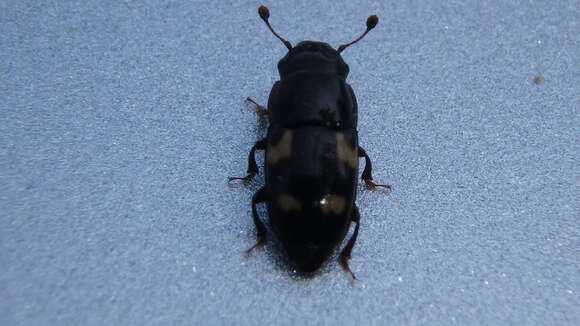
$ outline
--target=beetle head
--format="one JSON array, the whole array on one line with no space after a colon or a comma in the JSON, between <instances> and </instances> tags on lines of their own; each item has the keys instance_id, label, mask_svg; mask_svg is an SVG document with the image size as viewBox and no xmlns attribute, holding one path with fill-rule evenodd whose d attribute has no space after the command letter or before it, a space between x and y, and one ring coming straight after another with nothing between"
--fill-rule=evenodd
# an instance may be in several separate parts
<instances>
[{"instance_id":1,"label":"beetle head","mask_svg":"<svg viewBox=\"0 0 580 326\"><path fill-rule=\"evenodd\" d=\"M349 68L342 58L339 52L326 43L314 41L302 41L292 48L288 52L278 63L278 67L281 77L285 77L291 74L304 71L313 72L319 72L334 73L346 78L349 72Z\"/></svg>"}]
</instances>

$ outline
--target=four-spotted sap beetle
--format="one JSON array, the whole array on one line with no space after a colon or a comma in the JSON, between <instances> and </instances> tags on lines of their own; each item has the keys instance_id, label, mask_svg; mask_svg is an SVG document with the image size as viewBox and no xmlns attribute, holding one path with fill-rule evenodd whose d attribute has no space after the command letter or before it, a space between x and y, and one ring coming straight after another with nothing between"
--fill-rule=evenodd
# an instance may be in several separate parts
<instances>
[{"instance_id":1,"label":"four-spotted sap beetle","mask_svg":"<svg viewBox=\"0 0 580 326\"><path fill-rule=\"evenodd\" d=\"M228 178L231 180L250 181L258 170L254 155L256 150L265 150L265 177L266 185L255 193L252 199L252 213L257 232L257 243L247 253L265 244L267 231L256 210L256 204L266 202L271 226L280 240L290 259L300 273L309 273L317 270L345 237L352 222L356 224L353 234L340 254L339 264L355 279L348 265L348 261L359 231L359 212L355 203L357 183L358 157L364 157L366 165L361 177L369 188L381 187L390 188L390 185L381 185L373 183L371 162L365 150L358 146L357 123L357 102L351 86L345 82L349 69L340 54L344 49L362 39L379 22L376 14L368 17L366 31L354 41L341 45L335 50L327 43L312 41L302 41L294 47L274 31L268 21L270 11L264 6L260 6L257 13L276 37L282 41L289 51L278 63L280 78L274 85L270 93L267 109L257 105L267 114L269 122L267 137L255 143L249 154L247 176Z\"/></svg>"}]
</instances>

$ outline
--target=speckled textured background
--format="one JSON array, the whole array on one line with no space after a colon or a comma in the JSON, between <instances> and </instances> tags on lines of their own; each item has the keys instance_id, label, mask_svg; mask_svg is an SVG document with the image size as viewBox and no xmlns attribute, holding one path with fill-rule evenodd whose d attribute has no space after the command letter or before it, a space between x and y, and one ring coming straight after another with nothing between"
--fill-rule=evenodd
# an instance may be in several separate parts
<instances>
[{"instance_id":1,"label":"speckled textured background","mask_svg":"<svg viewBox=\"0 0 580 326\"><path fill-rule=\"evenodd\" d=\"M350 264L360 280L352 287L334 259L312 279L296 278L275 241L245 260L242 251L253 244L255 235L250 213L250 197L263 181L262 175L247 187L225 184L226 176L244 174L248 149L264 132L251 107L242 101L247 95L265 104L270 87L277 78L276 62L286 51L256 16L256 1L39 1L0 2L0 325L580 325L578 112L580 88L579 1L446 1L268 2L273 26L294 44L301 39L321 39L335 46L353 39L363 30L367 15L379 13L380 25L363 41L344 52L360 107L360 141L374 161L375 180L395 186L392 195L363 191L358 201L362 216L361 233Z\"/></svg>"}]
</instances>

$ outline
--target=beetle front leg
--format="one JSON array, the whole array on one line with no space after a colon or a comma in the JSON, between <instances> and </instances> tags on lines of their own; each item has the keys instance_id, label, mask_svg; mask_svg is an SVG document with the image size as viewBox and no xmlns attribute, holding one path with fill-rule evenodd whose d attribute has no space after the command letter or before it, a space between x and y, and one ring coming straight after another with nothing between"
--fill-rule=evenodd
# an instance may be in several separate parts
<instances>
[{"instance_id":1,"label":"beetle front leg","mask_svg":"<svg viewBox=\"0 0 580 326\"><path fill-rule=\"evenodd\" d=\"M258 150L264 150L266 147L266 139L264 138L254 144L250 151L248 158L248 164L247 175L244 177L228 177L228 181L239 180L245 183L250 181L255 175L259 171L255 159L255 152L258 148Z\"/></svg>"},{"instance_id":2,"label":"beetle front leg","mask_svg":"<svg viewBox=\"0 0 580 326\"><path fill-rule=\"evenodd\" d=\"M256 111L259 116L265 116L269 113L268 112L267 108L259 104L252 99L248 97L244 100L251 103L255 105L255 107Z\"/></svg>"},{"instance_id":3,"label":"beetle front leg","mask_svg":"<svg viewBox=\"0 0 580 326\"><path fill-rule=\"evenodd\" d=\"M265 227L263 223L260 219L257 212L256 208L256 204L266 201L266 194L265 187L263 187L254 194L252 198L252 209L253 221L255 225L257 233L257 241L252 247L245 251L246 255L249 256L252 251L262 246L266 241L266 236L267 232Z\"/></svg>"},{"instance_id":4,"label":"beetle front leg","mask_svg":"<svg viewBox=\"0 0 580 326\"><path fill-rule=\"evenodd\" d=\"M351 276L351 280L353 281L357 279L353 272L351 270L348 264L348 260L350 259L352 250L354 246L357 239L360 223L360 216L358 208L355 203L353 209L351 221L356 223L355 229L352 235L347 244L341 252L339 258L339 262L342 268Z\"/></svg>"},{"instance_id":5,"label":"beetle front leg","mask_svg":"<svg viewBox=\"0 0 580 326\"><path fill-rule=\"evenodd\" d=\"M366 152L363 148L359 146L358 151L358 156L360 157L364 157L365 159L365 168L362 174L361 178L365 183L368 188L373 189L379 187L388 188L386 189L392 190L391 186L387 184L377 184L372 181L372 164L370 159Z\"/></svg>"}]
</instances>

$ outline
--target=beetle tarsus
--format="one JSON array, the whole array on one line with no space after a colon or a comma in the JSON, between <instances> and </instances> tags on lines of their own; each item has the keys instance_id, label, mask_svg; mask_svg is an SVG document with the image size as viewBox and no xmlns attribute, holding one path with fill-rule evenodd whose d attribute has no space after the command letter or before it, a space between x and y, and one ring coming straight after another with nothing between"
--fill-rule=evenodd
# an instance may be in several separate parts
<instances>
[{"instance_id":1,"label":"beetle tarsus","mask_svg":"<svg viewBox=\"0 0 580 326\"><path fill-rule=\"evenodd\" d=\"M392 189L392 187L390 185L386 184L377 184L371 180L369 179L363 179L367 188L372 190L377 188L380 187L388 189L390 192Z\"/></svg>"},{"instance_id":2,"label":"beetle tarsus","mask_svg":"<svg viewBox=\"0 0 580 326\"><path fill-rule=\"evenodd\" d=\"M254 194L252 198L252 213L253 221L255 225L257 232L257 241L252 247L245 251L246 256L249 256L253 250L259 248L265 244L267 231L263 223L260 219L257 212L256 208L256 204L263 202L266 200L265 188L263 187Z\"/></svg>"},{"instance_id":3,"label":"beetle tarsus","mask_svg":"<svg viewBox=\"0 0 580 326\"><path fill-rule=\"evenodd\" d=\"M365 150L361 147L359 145L358 152L358 156L360 157L364 157L365 159L365 167L363 172L361 178L365 183L366 187L371 190L380 187L392 190L391 186L387 184L378 184L372 181L373 180L372 175L372 163L368 155Z\"/></svg>"},{"instance_id":4,"label":"beetle tarsus","mask_svg":"<svg viewBox=\"0 0 580 326\"><path fill-rule=\"evenodd\" d=\"M264 238L257 239L257 242L250 248L245 251L245 255L248 259L250 257L252 252L256 249L258 249L264 245L266 241L264 236Z\"/></svg>"},{"instance_id":5,"label":"beetle tarsus","mask_svg":"<svg viewBox=\"0 0 580 326\"><path fill-rule=\"evenodd\" d=\"M360 214L357 206L355 204L354 206L351 221L356 223L355 229L352 235L347 244L341 252L339 258L339 262L344 271L348 273L351 278L351 282L353 282L357 279L355 275L352 271L349 266L348 261L350 259L352 250L356 242L359 230L360 224Z\"/></svg>"},{"instance_id":6,"label":"beetle tarsus","mask_svg":"<svg viewBox=\"0 0 580 326\"><path fill-rule=\"evenodd\" d=\"M249 182L258 172L258 168L255 159L255 150L262 150L266 148L266 139L261 139L263 140L257 141L251 149L248 158L248 164L247 175L244 177L228 177L228 182L235 180L240 180L245 183Z\"/></svg>"},{"instance_id":7,"label":"beetle tarsus","mask_svg":"<svg viewBox=\"0 0 580 326\"><path fill-rule=\"evenodd\" d=\"M258 115L262 116L266 116L268 113L268 112L267 108L259 104L252 99L248 97L244 100L251 103L255 105L255 109Z\"/></svg>"},{"instance_id":8,"label":"beetle tarsus","mask_svg":"<svg viewBox=\"0 0 580 326\"><path fill-rule=\"evenodd\" d=\"M255 176L255 172L254 174L249 174L244 177L228 177L228 182L235 181L235 180L239 180L243 182L243 183L247 183L251 181L251 179Z\"/></svg>"},{"instance_id":9,"label":"beetle tarsus","mask_svg":"<svg viewBox=\"0 0 580 326\"><path fill-rule=\"evenodd\" d=\"M350 259L350 256L343 259L342 255L341 258L340 264L342 268L349 276L349 281L350 285L353 285L356 280L358 280L358 279L355 275L350 268L348 264L348 260Z\"/></svg>"}]
</instances>

